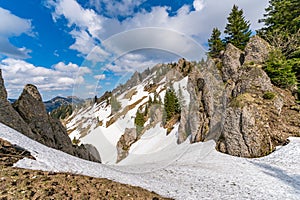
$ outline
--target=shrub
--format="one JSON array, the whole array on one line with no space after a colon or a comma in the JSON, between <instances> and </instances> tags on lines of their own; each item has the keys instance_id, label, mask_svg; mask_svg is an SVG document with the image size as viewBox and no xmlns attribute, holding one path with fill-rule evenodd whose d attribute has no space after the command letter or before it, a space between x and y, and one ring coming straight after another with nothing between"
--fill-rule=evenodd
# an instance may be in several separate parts
<instances>
[{"instance_id":1,"label":"shrub","mask_svg":"<svg viewBox=\"0 0 300 200\"><path fill-rule=\"evenodd\" d=\"M277 95L275 93L268 91L264 93L263 98L266 99L270 100L275 99L273 98Z\"/></svg>"},{"instance_id":2,"label":"shrub","mask_svg":"<svg viewBox=\"0 0 300 200\"><path fill-rule=\"evenodd\" d=\"M263 68L270 78L272 83L277 86L283 88L290 88L294 87L297 83L296 74L293 70L294 62L296 61L292 60L286 60L285 58L279 50L275 50L270 53L269 58L266 62Z\"/></svg>"}]
</instances>

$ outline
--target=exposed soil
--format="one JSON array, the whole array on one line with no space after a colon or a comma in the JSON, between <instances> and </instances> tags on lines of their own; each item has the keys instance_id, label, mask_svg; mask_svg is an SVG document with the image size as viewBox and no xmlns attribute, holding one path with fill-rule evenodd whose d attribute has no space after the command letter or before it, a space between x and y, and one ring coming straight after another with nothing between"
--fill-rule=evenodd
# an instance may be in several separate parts
<instances>
[{"instance_id":1,"label":"exposed soil","mask_svg":"<svg viewBox=\"0 0 300 200\"><path fill-rule=\"evenodd\" d=\"M78 199L102 199L100 200L123 199L142 200L147 199L156 200L163 199L167 199L139 187L132 186L111 181L107 179L102 179L85 176L66 173L45 172L43 171L22 169L12 167L14 163L23 158L26 157L34 159L29 152L4 140L0 139L0 166L1 170L0 175L0 199Z\"/></svg>"}]
</instances>

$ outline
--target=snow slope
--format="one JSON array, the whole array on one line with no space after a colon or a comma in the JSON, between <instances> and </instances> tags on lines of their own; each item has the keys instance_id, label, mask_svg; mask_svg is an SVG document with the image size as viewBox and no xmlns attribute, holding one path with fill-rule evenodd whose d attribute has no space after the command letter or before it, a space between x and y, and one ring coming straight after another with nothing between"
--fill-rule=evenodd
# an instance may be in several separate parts
<instances>
[{"instance_id":1,"label":"snow slope","mask_svg":"<svg viewBox=\"0 0 300 200\"><path fill-rule=\"evenodd\" d=\"M15 166L24 168L77 173L97 177L107 178L116 181L133 185L137 185L165 196L177 199L252 199L300 199L300 138L290 138L291 142L286 146L282 147L268 156L262 158L254 159L239 158L219 153L214 148L214 142L199 143L190 145L184 143L178 146L186 150L180 159L174 160L170 157L169 163L160 162L129 166L108 166L83 160L45 146L32 140L12 129L0 123L0 137L13 143L25 148L30 151L37 160L24 159L19 161ZM174 154L171 147L168 153ZM148 155L150 160L151 154Z\"/></svg>"}]
</instances>

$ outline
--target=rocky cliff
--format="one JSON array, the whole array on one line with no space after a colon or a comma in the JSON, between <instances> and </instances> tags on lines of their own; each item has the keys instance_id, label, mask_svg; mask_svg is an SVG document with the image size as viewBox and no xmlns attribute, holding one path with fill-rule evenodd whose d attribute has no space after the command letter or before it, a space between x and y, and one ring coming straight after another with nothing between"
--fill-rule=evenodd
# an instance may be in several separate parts
<instances>
[{"instance_id":1,"label":"rocky cliff","mask_svg":"<svg viewBox=\"0 0 300 200\"><path fill-rule=\"evenodd\" d=\"M66 129L62 125L59 120L52 118L47 112L41 96L39 92L35 86L30 84L26 85L23 91L18 100L11 105L8 101L3 79L0 73L0 95L1 93L0 102L0 122L9 126L17 130L27 136L47 146L63 151L67 153L84 159L93 161L100 162L100 160L92 155L83 145L79 146L73 145L70 139L67 134Z\"/></svg>"},{"instance_id":2,"label":"rocky cliff","mask_svg":"<svg viewBox=\"0 0 300 200\"><path fill-rule=\"evenodd\" d=\"M222 123L221 135L217 140L217 149L222 152L235 156L250 157L258 157L266 155L270 153L275 149L277 145L282 145L288 143L288 137L292 135L299 135L300 131L299 123L292 122L300 118L300 113L291 108L296 107L295 100L290 92L282 90L273 86L269 78L262 68L262 64L267 58L271 47L263 40L257 36L251 38L245 49L244 53L230 44L227 46L222 59L222 66L223 80L225 81L226 107ZM287 112L289 116L293 116L292 119L287 117Z\"/></svg>"}]
</instances>

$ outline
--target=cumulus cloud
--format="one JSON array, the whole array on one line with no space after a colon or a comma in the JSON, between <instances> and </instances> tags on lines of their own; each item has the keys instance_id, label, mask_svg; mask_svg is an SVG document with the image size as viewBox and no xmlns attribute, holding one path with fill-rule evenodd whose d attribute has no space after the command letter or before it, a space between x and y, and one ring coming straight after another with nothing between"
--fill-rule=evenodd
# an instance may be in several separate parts
<instances>
[{"instance_id":1,"label":"cumulus cloud","mask_svg":"<svg viewBox=\"0 0 300 200\"><path fill-rule=\"evenodd\" d=\"M55 64L51 69L39 66L34 66L34 65L22 60L10 58L6 58L0 62L0 68L2 69L5 82L10 98L15 98L19 95L23 88L25 84L30 83L36 85L40 89L41 93L51 91L61 91L72 90L76 82L80 84L84 83L84 75L91 73L90 69L86 67L79 67L78 65L71 63L65 64L62 62Z\"/></svg>"},{"instance_id":2,"label":"cumulus cloud","mask_svg":"<svg viewBox=\"0 0 300 200\"><path fill-rule=\"evenodd\" d=\"M102 17L98 15L93 9L85 9L75 0L60 0L56 1L52 0L48 0L47 3L48 7L55 9L52 13L53 20L56 21L62 17L65 17L68 21L68 27L72 28L70 35L75 39L75 43L70 46L70 49L77 50L81 55L86 55L95 47L97 43L95 39L98 38L99 33L102 28Z\"/></svg>"},{"instance_id":3,"label":"cumulus cloud","mask_svg":"<svg viewBox=\"0 0 300 200\"><path fill-rule=\"evenodd\" d=\"M204 7L204 0L194 0L193 5L194 9L197 11L199 11L203 9Z\"/></svg>"},{"instance_id":4,"label":"cumulus cloud","mask_svg":"<svg viewBox=\"0 0 300 200\"><path fill-rule=\"evenodd\" d=\"M1 21L0 26L0 54L5 54L3 55L19 58L25 58L29 57L30 50L29 50L24 47L19 48L13 45L9 42L9 38L14 36L18 36L22 34L23 33L30 35L32 34L32 28L31 21L29 20L18 17L10 12L9 10L4 9L0 7L0 17Z\"/></svg>"},{"instance_id":5,"label":"cumulus cloud","mask_svg":"<svg viewBox=\"0 0 300 200\"><path fill-rule=\"evenodd\" d=\"M96 9L98 13L105 13L103 14L109 17L116 17L120 16L125 17L133 15L136 8L144 2L147 0L123 0L119 1L105 0L90 0L89 3L90 6Z\"/></svg>"},{"instance_id":6,"label":"cumulus cloud","mask_svg":"<svg viewBox=\"0 0 300 200\"><path fill-rule=\"evenodd\" d=\"M251 29L256 30L262 25L258 23L258 19L263 18L264 8L268 5L268 0L238 1L240 0L224 0L221 4L219 0L193 0L190 5L184 5L178 9L175 15L170 15L170 8L167 6L159 6L153 7L149 10L136 9L137 6L144 2L143 0L138 1L124 0L118 2L105 0L101 1L91 0L89 2L90 8L83 8L76 0L57 0L59 1L48 0L54 9L53 18L56 20L63 17L67 20L69 27L74 28L69 34L76 40L69 48L76 50L88 60L95 62L105 62L115 56L117 61L108 65L107 68L115 72L120 73L127 71L132 71L139 70L143 63L150 64L153 60L146 56L143 61L137 59L135 63L133 59L118 58L123 55L139 49L153 48L167 51L186 58L190 60L200 60L204 55L204 49L197 44L206 45L209 37L213 28L217 27L222 31L226 24L228 15L234 3L244 10L245 18L251 22ZM114 11L121 16L126 16L121 20L115 17L109 17L115 15ZM158 62L162 62L162 60L154 60ZM92 9L91 8L97 9L97 12ZM106 13L109 9L111 13ZM149 63L145 62L150 59ZM128 13L128 15L122 13Z\"/></svg>"},{"instance_id":7,"label":"cumulus cloud","mask_svg":"<svg viewBox=\"0 0 300 200\"><path fill-rule=\"evenodd\" d=\"M136 71L141 72L147 68L151 68L152 67L161 61L162 59L161 57L155 58L150 58L146 56L147 52L146 55L141 52L136 52L132 53L128 53L120 57L113 62L105 66L105 70L111 71L120 76L127 76L132 73ZM153 51L151 54L154 55ZM163 54L162 52L159 53Z\"/></svg>"},{"instance_id":8,"label":"cumulus cloud","mask_svg":"<svg viewBox=\"0 0 300 200\"><path fill-rule=\"evenodd\" d=\"M95 75L94 78L98 80L104 80L106 78L105 74L101 74L99 75Z\"/></svg>"}]
</instances>

